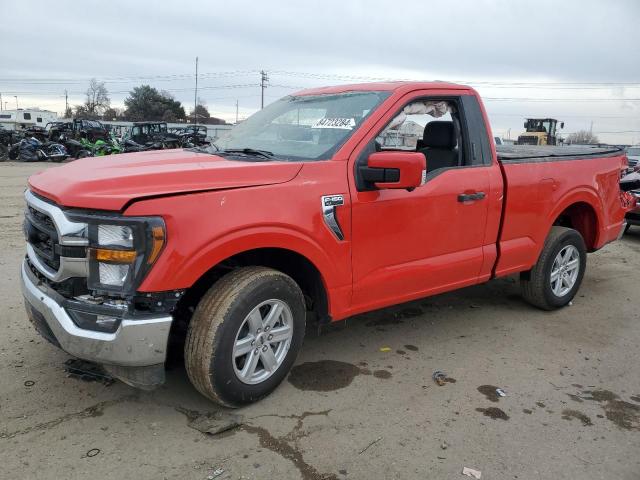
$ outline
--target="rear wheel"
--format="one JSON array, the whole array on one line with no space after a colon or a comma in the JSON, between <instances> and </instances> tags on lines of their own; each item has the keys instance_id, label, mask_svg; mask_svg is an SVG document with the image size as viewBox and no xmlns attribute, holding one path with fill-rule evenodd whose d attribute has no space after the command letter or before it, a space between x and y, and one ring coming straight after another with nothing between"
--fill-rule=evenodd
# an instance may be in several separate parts
<instances>
[{"instance_id":1,"label":"rear wheel","mask_svg":"<svg viewBox=\"0 0 640 480\"><path fill-rule=\"evenodd\" d=\"M188 329L185 347L185 363L188 376L195 387L206 397L225 406L236 407L256 401L272 392L287 375L301 347L305 329L305 307L303 295L297 284L288 276L278 271L263 267L244 267L233 271L216 282L202 298L195 311Z\"/></svg>"},{"instance_id":2,"label":"rear wheel","mask_svg":"<svg viewBox=\"0 0 640 480\"><path fill-rule=\"evenodd\" d=\"M573 299L581 284L586 266L586 248L582 236L575 230L569 228L554 226L546 239L545 244L537 262L531 270L521 275L521 284L523 297L531 304L545 310L552 310L565 306Z\"/></svg>"}]
</instances>

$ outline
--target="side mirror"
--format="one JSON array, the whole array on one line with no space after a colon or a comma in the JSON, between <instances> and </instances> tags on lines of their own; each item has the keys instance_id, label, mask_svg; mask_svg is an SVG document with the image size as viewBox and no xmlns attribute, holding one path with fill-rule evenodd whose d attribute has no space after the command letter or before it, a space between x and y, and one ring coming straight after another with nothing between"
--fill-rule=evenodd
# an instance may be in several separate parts
<instances>
[{"instance_id":1,"label":"side mirror","mask_svg":"<svg viewBox=\"0 0 640 480\"><path fill-rule=\"evenodd\" d=\"M560 127L562 130L564 127L564 122L561 122Z\"/></svg>"},{"instance_id":2,"label":"side mirror","mask_svg":"<svg viewBox=\"0 0 640 480\"><path fill-rule=\"evenodd\" d=\"M426 176L426 161L425 156L421 153L416 152L394 151L387 151L385 152L378 152L370 154L368 158L368 165L361 168L362 177L366 182L371 183L378 189L407 189L411 190L424 184Z\"/></svg>"}]
</instances>

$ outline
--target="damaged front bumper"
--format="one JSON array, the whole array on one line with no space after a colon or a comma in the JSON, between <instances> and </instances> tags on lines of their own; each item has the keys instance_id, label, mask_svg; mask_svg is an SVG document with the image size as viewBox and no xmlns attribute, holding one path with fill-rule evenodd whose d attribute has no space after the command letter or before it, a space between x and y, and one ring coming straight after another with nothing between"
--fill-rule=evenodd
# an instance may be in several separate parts
<instances>
[{"instance_id":1,"label":"damaged front bumper","mask_svg":"<svg viewBox=\"0 0 640 480\"><path fill-rule=\"evenodd\" d=\"M170 314L151 314L143 317L129 318L126 313L118 312L123 317L115 333L101 332L79 328L74 322L65 307L65 298L39 280L29 268L28 260L24 259L21 270L22 289L29 318L39 333L46 339L59 348L76 357L102 364L108 372L126 383L139 388L151 388L164 382L164 366L170 329L173 318ZM92 307L88 304L83 310L90 312ZM95 313L103 313L102 309Z\"/></svg>"}]
</instances>

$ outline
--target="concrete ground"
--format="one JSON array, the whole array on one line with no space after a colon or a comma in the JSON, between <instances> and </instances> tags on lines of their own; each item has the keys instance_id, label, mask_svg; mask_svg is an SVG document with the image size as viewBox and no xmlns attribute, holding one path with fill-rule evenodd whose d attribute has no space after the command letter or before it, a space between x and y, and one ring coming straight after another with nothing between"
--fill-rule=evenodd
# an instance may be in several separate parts
<instances>
[{"instance_id":1,"label":"concrete ground","mask_svg":"<svg viewBox=\"0 0 640 480\"><path fill-rule=\"evenodd\" d=\"M62 366L69 356L41 340L26 319L20 292L18 268L25 250L21 230L24 191L27 176L51 165L0 163L0 478L15 479L128 479L266 479L461 479L464 466L482 471L482 479L640 479L640 297L640 228L589 257L584 283L572 306L552 313L538 311L520 300L517 281L509 278L353 318L320 334L311 329L292 374L270 397L250 407L231 412L216 408L191 387L182 366L169 371L167 384L153 392L138 391L118 382L109 386L68 377ZM438 387L430 378L435 370L445 371L450 381ZM214 435L199 431L235 424L236 428ZM495 396L496 387L504 389L506 397Z\"/></svg>"}]
</instances>

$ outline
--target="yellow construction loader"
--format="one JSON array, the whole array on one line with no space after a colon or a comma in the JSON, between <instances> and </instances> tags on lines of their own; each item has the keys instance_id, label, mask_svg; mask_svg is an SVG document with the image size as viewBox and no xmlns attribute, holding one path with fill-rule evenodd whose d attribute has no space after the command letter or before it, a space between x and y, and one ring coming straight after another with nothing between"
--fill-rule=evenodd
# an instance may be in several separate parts
<instances>
[{"instance_id":1,"label":"yellow construction loader","mask_svg":"<svg viewBox=\"0 0 640 480\"><path fill-rule=\"evenodd\" d=\"M555 145L559 143L558 138L556 134L556 130L558 122L556 119L548 118L541 119L537 118L528 118L524 123L525 132L518 137L517 144L520 145ZM564 122L560 122L560 129L564 129Z\"/></svg>"}]
</instances>

